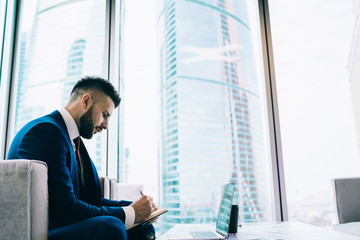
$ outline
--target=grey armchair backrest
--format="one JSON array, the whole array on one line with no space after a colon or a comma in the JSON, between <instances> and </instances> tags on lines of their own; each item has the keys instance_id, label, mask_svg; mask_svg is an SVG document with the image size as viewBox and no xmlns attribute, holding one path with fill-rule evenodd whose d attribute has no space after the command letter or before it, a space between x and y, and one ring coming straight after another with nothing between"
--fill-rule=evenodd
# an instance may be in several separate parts
<instances>
[{"instance_id":1,"label":"grey armchair backrest","mask_svg":"<svg viewBox=\"0 0 360 240\"><path fill-rule=\"evenodd\" d=\"M360 221L360 177L358 178L346 178L332 179L333 191L334 193L336 209L339 223L344 223L355 222Z\"/></svg>"},{"instance_id":2,"label":"grey armchair backrest","mask_svg":"<svg viewBox=\"0 0 360 240\"><path fill-rule=\"evenodd\" d=\"M48 232L48 183L47 185L48 175L47 166L44 162L33 160L0 160L0 239L29 239L46 240Z\"/></svg>"}]
</instances>

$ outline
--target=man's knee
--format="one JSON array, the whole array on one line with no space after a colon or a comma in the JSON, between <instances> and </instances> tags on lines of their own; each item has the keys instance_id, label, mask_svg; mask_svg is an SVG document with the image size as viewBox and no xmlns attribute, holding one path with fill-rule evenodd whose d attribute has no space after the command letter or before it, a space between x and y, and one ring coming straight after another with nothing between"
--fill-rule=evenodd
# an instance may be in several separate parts
<instances>
[{"instance_id":1,"label":"man's knee","mask_svg":"<svg viewBox=\"0 0 360 240\"><path fill-rule=\"evenodd\" d=\"M127 238L126 228L123 222L119 219L115 217L111 216L100 216L102 217L98 217L97 221L96 228L94 229L96 233L94 234L98 234L102 235L100 239L109 239L126 240Z\"/></svg>"}]
</instances>

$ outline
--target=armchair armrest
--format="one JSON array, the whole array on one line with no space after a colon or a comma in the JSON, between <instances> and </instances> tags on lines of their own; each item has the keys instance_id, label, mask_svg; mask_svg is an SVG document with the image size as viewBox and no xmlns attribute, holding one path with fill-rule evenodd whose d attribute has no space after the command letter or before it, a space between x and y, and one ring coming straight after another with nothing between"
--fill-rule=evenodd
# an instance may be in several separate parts
<instances>
[{"instance_id":1,"label":"armchair armrest","mask_svg":"<svg viewBox=\"0 0 360 240\"><path fill-rule=\"evenodd\" d=\"M110 182L109 184L110 179L107 177L105 177L99 176L99 178L102 190L102 197L109 199L110 199Z\"/></svg>"},{"instance_id":2,"label":"armchair armrest","mask_svg":"<svg viewBox=\"0 0 360 240\"><path fill-rule=\"evenodd\" d=\"M118 182L114 179L110 179L109 177L99 177L102 188L103 197L112 200L123 200L134 201L140 198L141 196L140 190L141 191L143 191L143 185L138 184L120 183L116 183Z\"/></svg>"}]
</instances>

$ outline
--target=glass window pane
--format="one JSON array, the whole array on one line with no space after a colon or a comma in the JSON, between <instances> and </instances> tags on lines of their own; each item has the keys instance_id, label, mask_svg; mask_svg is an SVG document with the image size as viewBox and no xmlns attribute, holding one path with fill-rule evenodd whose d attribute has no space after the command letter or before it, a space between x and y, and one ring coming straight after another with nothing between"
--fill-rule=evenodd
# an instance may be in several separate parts
<instances>
[{"instance_id":1,"label":"glass window pane","mask_svg":"<svg viewBox=\"0 0 360 240\"><path fill-rule=\"evenodd\" d=\"M258 14L258 5L253 1L218 0L220 1L159 1L159 11L145 1L141 2L143 11L132 1L126 1L126 31L124 36L125 86L125 124L125 145L128 150L125 157L128 169L128 181L135 181L145 183L145 189L159 190L159 203L170 211L159 219L161 231L167 230L176 223L216 222L221 185L231 181L237 183L234 203L239 205L239 217L241 222L273 221L273 208L274 204L271 187L269 144L264 89L264 78L261 70L263 66L260 48ZM154 41L153 30L158 17L159 44ZM159 186L155 185L153 170L158 162ZM160 45L160 52L153 52L157 45ZM146 41L136 33L147 36ZM145 13L151 10L161 14Z\"/></svg>"},{"instance_id":2,"label":"glass window pane","mask_svg":"<svg viewBox=\"0 0 360 240\"><path fill-rule=\"evenodd\" d=\"M29 121L35 118L49 113L64 106L67 102L74 83L84 75L104 76L105 22L105 1L67 1L25 0L23 4L22 15L20 16L21 26L19 33L19 42L16 60L17 68L15 78L16 83L13 101L13 117L11 122L12 130L10 134L10 140L20 128ZM105 142L106 136L99 134L87 143L89 152L93 159L100 174L104 174L104 159Z\"/></svg>"},{"instance_id":3,"label":"glass window pane","mask_svg":"<svg viewBox=\"0 0 360 240\"><path fill-rule=\"evenodd\" d=\"M360 163L358 153L358 147L354 117L354 112L358 123L359 103L357 99L359 90L358 57L359 42L356 37L359 33L359 28L354 28L355 12L359 21L359 1L329 1L323 0L287 1L269 0L272 34L279 110L284 167L289 219L301 221L323 226L327 226L336 222L335 210L331 182L332 178L359 176Z\"/></svg>"},{"instance_id":4,"label":"glass window pane","mask_svg":"<svg viewBox=\"0 0 360 240\"><path fill-rule=\"evenodd\" d=\"M6 5L7 1L5 0L0 0L0 75L2 70L3 48L3 43L5 28L5 21ZM1 82L1 76L0 78L0 84ZM2 110L1 108L0 111Z\"/></svg>"}]
</instances>

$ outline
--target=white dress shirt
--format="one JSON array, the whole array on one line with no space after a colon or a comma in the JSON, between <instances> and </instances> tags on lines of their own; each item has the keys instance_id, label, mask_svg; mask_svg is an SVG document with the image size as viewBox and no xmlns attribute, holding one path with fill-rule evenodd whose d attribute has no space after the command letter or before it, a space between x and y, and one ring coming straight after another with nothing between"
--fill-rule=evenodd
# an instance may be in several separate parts
<instances>
[{"instance_id":1,"label":"white dress shirt","mask_svg":"<svg viewBox=\"0 0 360 240\"><path fill-rule=\"evenodd\" d=\"M65 108L60 108L62 109L58 110L63 118L67 128L70 138L74 150L75 152L75 145L73 141L76 138L80 136L79 131L74 119L73 119L71 115ZM133 225L135 221L135 212L132 206L124 206L126 207L122 207L125 213L125 227L129 227Z\"/></svg>"}]
</instances>

